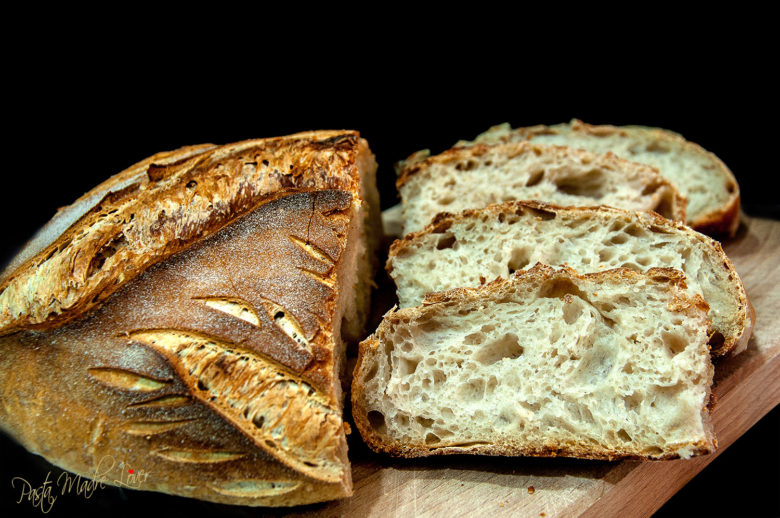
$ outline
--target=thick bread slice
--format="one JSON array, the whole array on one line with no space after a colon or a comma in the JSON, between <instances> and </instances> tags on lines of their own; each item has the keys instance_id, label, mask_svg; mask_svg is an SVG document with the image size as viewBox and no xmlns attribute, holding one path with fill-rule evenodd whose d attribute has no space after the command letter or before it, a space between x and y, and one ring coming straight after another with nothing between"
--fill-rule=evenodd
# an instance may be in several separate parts
<instances>
[{"instance_id":1,"label":"thick bread slice","mask_svg":"<svg viewBox=\"0 0 780 518\"><path fill-rule=\"evenodd\" d=\"M411 159L401 168L401 175L397 183L402 200L405 233L423 229L438 212L455 212L503 201L532 199L564 205L609 205L632 210L653 210L668 218L685 221L685 200L672 184L651 167L626 161L611 155L598 155L585 151L564 147L522 142L511 142L492 146L483 145L451 149L439 155L416 161Z\"/></svg>"},{"instance_id":2,"label":"thick bread slice","mask_svg":"<svg viewBox=\"0 0 780 518\"><path fill-rule=\"evenodd\" d=\"M716 447L708 412L713 370L707 344L707 305L700 297L687 295L682 274L672 269L652 269L647 274L621 269L579 276L572 270L540 266L476 289L457 289L432 295L422 306L389 312L373 335L361 343L352 389L353 415L362 437L373 450L408 457L462 453L503 455L568 456L599 459L634 458L659 459L682 458L712 452Z\"/></svg>"},{"instance_id":3,"label":"thick bread slice","mask_svg":"<svg viewBox=\"0 0 780 518\"><path fill-rule=\"evenodd\" d=\"M473 143L486 144L530 140L543 144L564 145L588 150L597 153L611 152L626 159L656 167L662 175L672 181L688 200L687 211L688 225L701 232L717 236L733 236L739 225L740 193L738 183L729 168L714 154L670 131L657 128L633 126L590 125L574 119L571 123L548 126L542 125L513 129L507 124L496 126L476 137ZM461 142L457 145L466 145L471 143Z\"/></svg>"},{"instance_id":4,"label":"thick bread slice","mask_svg":"<svg viewBox=\"0 0 780 518\"><path fill-rule=\"evenodd\" d=\"M117 480L117 473L103 473L107 466L121 462L150 474L139 488L230 504L272 506L304 504L348 496L352 492L341 384L345 345L363 326L373 275L374 249L381 236L377 223L374 155L355 131L328 131L184 150L180 161L169 161L176 152L158 155L111 179L58 215L5 276L0 303L5 326L0 335L0 428L49 461L82 476Z\"/></svg>"},{"instance_id":5,"label":"thick bread slice","mask_svg":"<svg viewBox=\"0 0 780 518\"><path fill-rule=\"evenodd\" d=\"M689 294L701 294L710 306L712 353L717 357L744 350L751 335L755 316L739 276L718 242L679 223L668 221L654 213L634 212L605 207L565 208L534 202L508 202L483 209L466 211L458 215L442 214L424 230L395 241L391 247L386 267L396 284L401 307L418 305L427 293L463 286L477 286L498 277L508 277L513 271L525 269L538 262L555 266L565 265L584 273L620 267L641 271L651 267L672 267L685 272Z\"/></svg>"}]
</instances>

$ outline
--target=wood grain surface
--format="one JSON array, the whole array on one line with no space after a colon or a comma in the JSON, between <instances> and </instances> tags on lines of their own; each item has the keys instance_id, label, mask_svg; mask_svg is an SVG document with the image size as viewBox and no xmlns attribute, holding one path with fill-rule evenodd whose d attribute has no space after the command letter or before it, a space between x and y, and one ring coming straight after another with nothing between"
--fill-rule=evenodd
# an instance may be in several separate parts
<instances>
[{"instance_id":1,"label":"wood grain surface","mask_svg":"<svg viewBox=\"0 0 780 518\"><path fill-rule=\"evenodd\" d=\"M743 216L739 232L724 248L740 275L757 313L755 328L747 350L740 355L720 362L716 367L714 392L718 401L712 415L720 449L714 454L689 460L649 462L606 462L571 459L546 459L457 456L420 459L393 459L370 452L353 432L350 442L350 457L352 461L355 492L352 498L308 508L291 516L380 516L384 517L403 516L511 516L552 517L557 516L620 517L649 516L747 430L780 402L780 298L776 290L780 282L780 222ZM384 289L393 289L390 281L385 280Z\"/></svg>"}]
</instances>

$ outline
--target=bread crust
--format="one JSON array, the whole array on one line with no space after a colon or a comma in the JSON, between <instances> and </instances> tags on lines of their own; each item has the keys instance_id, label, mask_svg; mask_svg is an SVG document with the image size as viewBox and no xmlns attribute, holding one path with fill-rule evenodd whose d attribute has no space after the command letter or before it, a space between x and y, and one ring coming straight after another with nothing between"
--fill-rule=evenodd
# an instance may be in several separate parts
<instances>
[{"instance_id":1,"label":"bread crust","mask_svg":"<svg viewBox=\"0 0 780 518\"><path fill-rule=\"evenodd\" d=\"M352 494L340 378L343 366L342 322L348 322L352 330L362 328L361 292L373 277L374 249L382 234L376 234L377 195L373 180L376 165L365 141L354 131L322 131L220 146L194 146L156 155L109 179L63 210L41 236L29 245L27 256L4 274L0 308L4 324L0 337L0 427L29 449L72 473L101 479L107 458L150 473L140 488L222 503L256 506L285 506L314 503ZM97 258L102 262L91 277L74 275ZM120 232L125 242L107 255L105 244ZM114 483L116 472L110 472L106 483Z\"/></svg>"},{"instance_id":2,"label":"bread crust","mask_svg":"<svg viewBox=\"0 0 780 518\"><path fill-rule=\"evenodd\" d=\"M739 225L740 192L738 183L729 167L714 154L706 150L696 143L687 140L679 134L665 129L635 125L621 126L588 124L574 118L570 123L549 126L541 125L511 129L508 124L493 127L477 138L477 143L484 134L491 141L505 141L521 139L531 141L537 136L544 135L567 133L590 135L601 137L612 136L626 137L631 136L638 137L654 143L670 143L683 148L686 152L706 158L725 180L729 198L719 207L688 221L688 225L700 232L717 237L733 237ZM459 145L466 145L468 142L460 142Z\"/></svg>"},{"instance_id":3,"label":"bread crust","mask_svg":"<svg viewBox=\"0 0 780 518\"><path fill-rule=\"evenodd\" d=\"M30 450L72 472L92 478L105 457L120 460L151 473L141 488L219 502L248 505L297 505L351 495L351 480L342 420L339 381L338 277L347 237L346 228L354 212L351 193L343 191L311 191L270 195L254 211L206 239L144 271L92 311L47 333L26 330L1 337L0 425ZM314 257L299 245L298 237L326 256Z\"/></svg>"},{"instance_id":4,"label":"bread crust","mask_svg":"<svg viewBox=\"0 0 780 518\"><path fill-rule=\"evenodd\" d=\"M585 274L579 274L571 268L565 267L558 269L538 263L530 269L516 271L510 279L498 279L477 288L458 288L430 294L420 306L401 309L393 308L384 317L378 330L360 344L358 359L354 371L352 390L353 417L357 428L367 445L374 451L400 457L416 457L452 454L466 454L551 457L560 456L599 460L634 459L639 460L669 460L681 457L676 453L639 455L634 451L619 449L607 449L590 443L566 444L552 443L531 447L510 440L498 442L436 447L422 443L403 443L381 434L370 424L368 417L369 410L365 403L365 387L362 382L364 371L369 363L366 359L380 348L379 333L392 322L417 319L437 306L483 300L489 296L498 297L512 291L515 284L525 282L542 282L557 278L601 281L618 278L630 283L647 276L655 282L664 283L678 290L670 309L692 317L707 312L709 307L700 296L688 296L684 291L686 287L684 273L671 268L652 268L643 273L621 268ZM713 436L712 441L703 440L681 446L687 446L693 455L707 454L715 450L717 443ZM701 413L707 420L708 410L706 404Z\"/></svg>"},{"instance_id":5,"label":"bread crust","mask_svg":"<svg viewBox=\"0 0 780 518\"><path fill-rule=\"evenodd\" d=\"M731 238L735 236L740 224L740 214L741 198L739 194L732 198L726 206L719 210L711 212L699 219L691 225L693 229L701 233L711 236L726 238Z\"/></svg>"},{"instance_id":6,"label":"bread crust","mask_svg":"<svg viewBox=\"0 0 780 518\"><path fill-rule=\"evenodd\" d=\"M51 329L86 313L147 268L215 232L236 218L250 211L263 197L276 192L294 189L341 189L358 196L360 189L356 159L360 147L366 145L355 131L318 131L267 139L249 140L223 146L192 146L153 156L116 175L82 197L74 206L91 199L94 205L80 208L84 211L78 219L51 242L11 272L6 272L0 287L0 335L26 328Z\"/></svg>"},{"instance_id":7,"label":"bread crust","mask_svg":"<svg viewBox=\"0 0 780 518\"><path fill-rule=\"evenodd\" d=\"M139 162L106 180L83 195L70 205L58 209L54 217L27 242L16 256L5 266L0 274L0 284L4 282L7 277L33 256L49 245L89 210L98 204L100 200L112 191L118 191L127 186L141 182L150 164L169 165L186 159L216 146L212 144L202 144L193 146L187 146L171 151L157 153Z\"/></svg>"},{"instance_id":8,"label":"bread crust","mask_svg":"<svg viewBox=\"0 0 780 518\"><path fill-rule=\"evenodd\" d=\"M731 275L739 298L738 321L741 332L732 337L727 337L722 344L715 344L712 350L713 358L721 358L743 352L747 345L755 322L755 312L735 267L723 250L719 242L700 233L679 222L671 221L651 211L628 211L607 206L585 207L564 207L532 200L530 201L517 201L491 205L481 209L469 209L457 214L439 213L425 229L411 233L395 241L391 244L385 268L392 275L393 259L424 236L433 233L442 233L454 223L488 214L494 216L526 210L545 212L552 215L565 214L587 214L597 218L599 214L613 214L629 218L648 230L654 226L686 235L694 242L711 250L718 260Z\"/></svg>"}]
</instances>

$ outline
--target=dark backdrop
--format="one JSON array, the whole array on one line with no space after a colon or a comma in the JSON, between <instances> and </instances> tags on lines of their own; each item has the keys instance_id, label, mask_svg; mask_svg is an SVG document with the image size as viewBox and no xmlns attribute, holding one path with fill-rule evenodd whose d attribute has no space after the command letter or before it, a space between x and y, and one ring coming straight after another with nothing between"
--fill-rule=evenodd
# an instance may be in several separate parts
<instances>
[{"instance_id":1,"label":"dark backdrop","mask_svg":"<svg viewBox=\"0 0 780 518\"><path fill-rule=\"evenodd\" d=\"M27 64L15 78L4 108L6 133L0 210L3 232L0 257L4 263L55 211L104 179L155 152L201 142L222 143L312 129L356 128L367 138L379 161L379 181L384 209L397 203L392 163L423 147L441 152L460 138L472 138L491 125L507 121L514 125L551 124L578 118L591 123L638 124L671 128L717 154L730 166L741 186L745 212L778 218L776 140L770 125L778 116L768 77L756 66L724 55L705 61L685 55L672 70L660 61L635 73L619 72L600 59L581 67L589 73L552 74L550 69L571 67L571 60L561 58L542 63L524 54L496 66L484 59L443 60L423 54L409 61L387 55L372 55L368 67L356 67L360 59L340 49L311 48L282 69L262 56L237 62L181 63L166 56L147 61L134 58L112 66L100 60L84 64L54 50L50 60ZM670 501L659 513L664 516L691 514L768 516L780 514L777 491L780 487L780 421L777 408ZM3 436L0 440L0 515L11 516L21 511L8 492L11 477L27 474L38 481L50 468ZM138 516L174 506L190 509L182 500L158 495L142 496L106 491L100 500L78 505L79 514ZM58 502L52 514L65 513L69 504Z\"/></svg>"},{"instance_id":2,"label":"dark backdrop","mask_svg":"<svg viewBox=\"0 0 780 518\"><path fill-rule=\"evenodd\" d=\"M585 84L553 82L524 84L522 74L512 74L512 80L487 76L482 83L470 75L465 83L457 77L420 77L404 80L383 75L342 77L336 84L325 79L248 85L237 76L233 83L189 85L178 78L158 77L89 76L89 81L80 81L78 71L62 70L73 75L55 88L37 88L8 99L5 127L11 130L6 145L3 197L0 212L5 227L0 257L6 257L54 214L56 208L67 204L102 180L155 152L201 142L225 143L243 139L278 135L310 129L357 129L368 140L380 163L379 176L383 208L397 203L392 163L423 147L440 152L463 138L472 138L490 126L506 121L514 125L551 124L578 118L591 123L638 124L671 128L719 155L732 170L740 183L746 213L779 216L776 188L777 166L771 159L778 145L770 125L778 109L762 77L741 75L721 83L698 71L666 83L655 77L626 77L626 84L613 77Z\"/></svg>"}]
</instances>

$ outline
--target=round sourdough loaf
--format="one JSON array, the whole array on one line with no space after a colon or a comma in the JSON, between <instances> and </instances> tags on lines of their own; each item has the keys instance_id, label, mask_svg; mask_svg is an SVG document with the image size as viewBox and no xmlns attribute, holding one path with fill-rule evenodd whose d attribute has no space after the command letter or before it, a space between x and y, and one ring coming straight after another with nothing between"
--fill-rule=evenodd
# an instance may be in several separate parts
<instances>
[{"instance_id":1,"label":"round sourdough loaf","mask_svg":"<svg viewBox=\"0 0 780 518\"><path fill-rule=\"evenodd\" d=\"M277 506L316 502L351 495L352 487L342 411L341 375L345 343L358 337L365 321L380 235L374 159L365 141L352 131L320 131L219 146L196 146L154 156L115 176L61 212L3 273L0 291L0 426L31 451L74 473L104 480L101 470L110 460L149 473L139 488L230 504Z\"/></svg>"}]
</instances>

